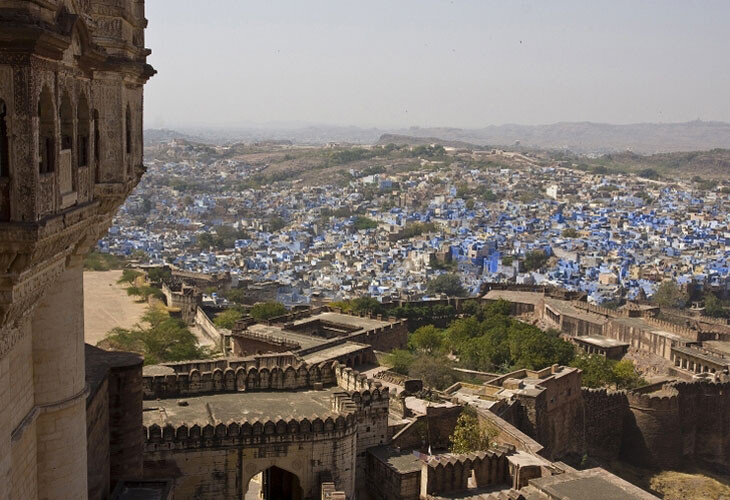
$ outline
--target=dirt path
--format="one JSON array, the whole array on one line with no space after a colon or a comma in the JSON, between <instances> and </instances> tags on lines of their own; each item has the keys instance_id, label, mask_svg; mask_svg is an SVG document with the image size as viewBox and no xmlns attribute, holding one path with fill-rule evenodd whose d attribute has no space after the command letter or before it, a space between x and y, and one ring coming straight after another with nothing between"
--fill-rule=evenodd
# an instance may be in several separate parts
<instances>
[{"instance_id":1,"label":"dirt path","mask_svg":"<svg viewBox=\"0 0 730 500\"><path fill-rule=\"evenodd\" d=\"M134 297L127 296L125 287L116 283L121 276L121 271L107 271L103 272L87 271L84 275L84 302L85 342L94 345L105 336L108 331L115 327L129 328L140 321L147 307L145 303L136 303Z\"/></svg>"}]
</instances>

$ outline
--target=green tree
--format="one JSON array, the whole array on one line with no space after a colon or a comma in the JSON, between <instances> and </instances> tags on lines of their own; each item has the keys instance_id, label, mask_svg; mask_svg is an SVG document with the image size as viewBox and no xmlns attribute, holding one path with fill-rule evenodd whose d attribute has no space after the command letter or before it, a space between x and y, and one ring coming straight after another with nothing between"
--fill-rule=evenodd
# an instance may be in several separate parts
<instances>
[{"instance_id":1,"label":"green tree","mask_svg":"<svg viewBox=\"0 0 730 500\"><path fill-rule=\"evenodd\" d=\"M236 322L242 318L243 314L239 309L229 308L216 316L214 320L214 324L219 328L232 329Z\"/></svg>"},{"instance_id":2,"label":"green tree","mask_svg":"<svg viewBox=\"0 0 730 500\"><path fill-rule=\"evenodd\" d=\"M498 434L496 428L484 422L480 422L478 415L472 407L466 406L458 419L452 434L449 440L451 444L450 449L451 453L462 454L488 450L491 444Z\"/></svg>"},{"instance_id":3,"label":"green tree","mask_svg":"<svg viewBox=\"0 0 730 500\"><path fill-rule=\"evenodd\" d=\"M534 271L539 269L543 267L549 258L545 252L541 250L534 250L527 253L524 260L524 266L527 271Z\"/></svg>"},{"instance_id":4,"label":"green tree","mask_svg":"<svg viewBox=\"0 0 730 500\"><path fill-rule=\"evenodd\" d=\"M199 346L196 337L190 332L182 321L171 317L165 312L150 308L143 317L144 325L138 324L130 329L126 329L117 327L110 331L100 343L105 348L135 352L143 354L145 364L154 364L165 362L207 358L211 356L211 352L206 348Z\"/></svg>"},{"instance_id":5,"label":"green tree","mask_svg":"<svg viewBox=\"0 0 730 500\"><path fill-rule=\"evenodd\" d=\"M414 358L408 369L408 375L413 378L421 379L426 386L441 390L445 389L458 381L458 380L452 368L452 363L444 356L421 355Z\"/></svg>"},{"instance_id":6,"label":"green tree","mask_svg":"<svg viewBox=\"0 0 730 500\"><path fill-rule=\"evenodd\" d=\"M390 352L385 359L385 364L391 367L390 369L395 372L405 375L408 375L411 366L415 359L415 356L407 350L401 349L397 349Z\"/></svg>"},{"instance_id":7,"label":"green tree","mask_svg":"<svg viewBox=\"0 0 730 500\"><path fill-rule=\"evenodd\" d=\"M285 227L287 223L282 217L277 216L273 216L268 219L269 228L271 233L277 232Z\"/></svg>"},{"instance_id":8,"label":"green tree","mask_svg":"<svg viewBox=\"0 0 730 500\"><path fill-rule=\"evenodd\" d=\"M662 307L675 308L684 308L689 300L689 297L687 293L682 291L675 281L671 280L668 280L661 283L657 288L651 298L653 303Z\"/></svg>"},{"instance_id":9,"label":"green tree","mask_svg":"<svg viewBox=\"0 0 730 500\"><path fill-rule=\"evenodd\" d=\"M147 271L148 279L152 282L160 282L165 281L171 279L172 273L170 269L166 267L155 267L157 268L152 268Z\"/></svg>"},{"instance_id":10,"label":"green tree","mask_svg":"<svg viewBox=\"0 0 730 500\"><path fill-rule=\"evenodd\" d=\"M593 388L608 387L614 387L618 389L632 389L643 385L645 382L637 371L632 361L628 360L615 361L597 354L577 356L570 365L582 370L582 386Z\"/></svg>"},{"instance_id":11,"label":"green tree","mask_svg":"<svg viewBox=\"0 0 730 500\"><path fill-rule=\"evenodd\" d=\"M134 283L138 277L144 275L141 272L130 269L125 269L122 271L122 275L117 282L118 284L122 284L126 283L130 284L134 284Z\"/></svg>"},{"instance_id":12,"label":"green tree","mask_svg":"<svg viewBox=\"0 0 730 500\"><path fill-rule=\"evenodd\" d=\"M412 349L425 351L430 354L439 351L442 346L444 336L442 331L432 325L427 325L422 327L421 327L411 334L409 338L409 345Z\"/></svg>"},{"instance_id":13,"label":"green tree","mask_svg":"<svg viewBox=\"0 0 730 500\"><path fill-rule=\"evenodd\" d=\"M377 228L378 224L377 222L367 217L359 216L355 218L354 225L355 230L364 230L373 229Z\"/></svg>"},{"instance_id":14,"label":"green tree","mask_svg":"<svg viewBox=\"0 0 730 500\"><path fill-rule=\"evenodd\" d=\"M442 274L428 282L427 287L428 293L433 294L443 293L451 297L460 297L466 295L466 291L464 288L458 275L449 273Z\"/></svg>"},{"instance_id":15,"label":"green tree","mask_svg":"<svg viewBox=\"0 0 730 500\"><path fill-rule=\"evenodd\" d=\"M266 302L264 303L258 303L253 306L249 313L257 322L262 322L272 318L286 314L287 310L285 306L278 302Z\"/></svg>"},{"instance_id":16,"label":"green tree","mask_svg":"<svg viewBox=\"0 0 730 500\"><path fill-rule=\"evenodd\" d=\"M707 293L704 298L705 315L713 317L726 317L728 314L728 312L719 299L715 295L711 293Z\"/></svg>"},{"instance_id":17,"label":"green tree","mask_svg":"<svg viewBox=\"0 0 730 500\"><path fill-rule=\"evenodd\" d=\"M562 235L563 237L568 238L577 238L579 234L577 230L573 228L567 228L563 230Z\"/></svg>"}]
</instances>

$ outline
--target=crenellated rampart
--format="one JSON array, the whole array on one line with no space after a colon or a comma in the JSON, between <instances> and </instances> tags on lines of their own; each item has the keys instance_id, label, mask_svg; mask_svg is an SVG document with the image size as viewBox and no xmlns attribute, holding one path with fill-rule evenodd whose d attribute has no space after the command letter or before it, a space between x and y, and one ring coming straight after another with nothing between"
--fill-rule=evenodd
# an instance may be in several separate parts
<instances>
[{"instance_id":1,"label":"crenellated rampart","mask_svg":"<svg viewBox=\"0 0 730 500\"><path fill-rule=\"evenodd\" d=\"M697 341L698 337L698 331L691 328L679 325L668 321L650 317L646 317L642 319L650 325L655 326L693 341Z\"/></svg>"},{"instance_id":2,"label":"crenellated rampart","mask_svg":"<svg viewBox=\"0 0 730 500\"><path fill-rule=\"evenodd\" d=\"M297 419L293 418L285 418L223 423L215 425L209 424L202 426L196 424L188 427L187 425L174 426L169 424L162 427L156 424L144 428L145 450L148 452L221 447L261 445L275 443L297 442L306 439L310 441L318 439L327 439L355 432L357 425L356 415L352 411L345 415Z\"/></svg>"},{"instance_id":3,"label":"crenellated rampart","mask_svg":"<svg viewBox=\"0 0 730 500\"><path fill-rule=\"evenodd\" d=\"M143 377L144 399L162 399L221 392L239 392L257 390L293 390L312 387L316 384L329 385L337 383L333 362L324 363L310 366L302 364L297 367L289 365L283 367L261 368L240 366L236 368L230 367L223 369L216 367L211 371L202 372L193 367L187 374L182 372L168 375L147 376Z\"/></svg>"},{"instance_id":4,"label":"crenellated rampart","mask_svg":"<svg viewBox=\"0 0 730 500\"><path fill-rule=\"evenodd\" d=\"M435 456L424 461L421 471L421 498L425 498L429 495L441 495L468 490L468 479L473 476L477 487L481 488L508 483L509 472L507 456L515 450L511 446L500 446L495 449L466 454Z\"/></svg>"},{"instance_id":5,"label":"crenellated rampart","mask_svg":"<svg viewBox=\"0 0 730 500\"><path fill-rule=\"evenodd\" d=\"M584 430L586 451L589 455L610 460L619 456L623 432L623 422L629 405L624 391L612 391L604 389L596 389L582 388L582 395L585 414L584 423Z\"/></svg>"}]
</instances>

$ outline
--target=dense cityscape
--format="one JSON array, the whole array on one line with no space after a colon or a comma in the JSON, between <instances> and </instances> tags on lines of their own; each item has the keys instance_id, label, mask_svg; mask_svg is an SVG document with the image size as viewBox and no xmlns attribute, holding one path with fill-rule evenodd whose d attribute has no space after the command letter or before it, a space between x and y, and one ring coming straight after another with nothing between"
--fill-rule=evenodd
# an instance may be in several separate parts
<instances>
[{"instance_id":1,"label":"dense cityscape","mask_svg":"<svg viewBox=\"0 0 730 500\"><path fill-rule=\"evenodd\" d=\"M115 219L108 236L99 243L100 251L141 258L144 264L169 264L184 270L211 273L227 271L240 280L277 284L277 300L289 305L308 303L313 296L330 301L367 295L383 302L428 297L427 283L438 274L458 273L468 294L476 295L482 282L550 285L588 293L589 302L599 304L651 297L659 283L667 279L700 291L727 292L730 288L729 218L730 186L700 180L656 179L655 171L643 175L598 173L600 169L577 169L576 164L505 151L400 146L414 155L407 161L382 167L383 161L358 162L359 169L344 167L334 179L308 181L266 175L268 165L248 165L246 156L230 159L230 148L174 141L147 150L147 173ZM269 146L276 151L299 151L291 146ZM338 151L373 152L373 146Z\"/></svg>"}]
</instances>

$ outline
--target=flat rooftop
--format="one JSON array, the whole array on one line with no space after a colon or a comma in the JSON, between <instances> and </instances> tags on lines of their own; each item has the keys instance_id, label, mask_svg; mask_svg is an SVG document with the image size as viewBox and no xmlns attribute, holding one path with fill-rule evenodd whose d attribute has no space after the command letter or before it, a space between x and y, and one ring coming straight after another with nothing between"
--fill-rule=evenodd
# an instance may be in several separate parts
<instances>
[{"instance_id":1,"label":"flat rooftop","mask_svg":"<svg viewBox=\"0 0 730 500\"><path fill-rule=\"evenodd\" d=\"M537 305L545 299L544 294L539 292L516 291L508 290L490 290L487 294L483 296L483 299L490 300L497 300L502 299L510 302Z\"/></svg>"},{"instance_id":2,"label":"flat rooftop","mask_svg":"<svg viewBox=\"0 0 730 500\"><path fill-rule=\"evenodd\" d=\"M545 297L545 304L562 315L566 315L589 322L596 324L604 324L609 320L604 316L574 307L571 302L564 300Z\"/></svg>"},{"instance_id":3,"label":"flat rooftop","mask_svg":"<svg viewBox=\"0 0 730 500\"><path fill-rule=\"evenodd\" d=\"M259 323L248 327L248 331L258 334L279 338L298 343L302 349L305 349L317 346L328 341L326 338L314 336L298 333L283 329L282 326L272 325L271 326Z\"/></svg>"},{"instance_id":4,"label":"flat rooftop","mask_svg":"<svg viewBox=\"0 0 730 500\"><path fill-rule=\"evenodd\" d=\"M330 347L325 347L318 351L301 356L303 360L309 364L315 364L337 358L337 357L366 349L370 346L367 345L349 341L342 344Z\"/></svg>"},{"instance_id":5,"label":"flat rooftop","mask_svg":"<svg viewBox=\"0 0 730 500\"><path fill-rule=\"evenodd\" d=\"M300 325L316 321L324 321L344 325L362 330L368 330L385 327L391 324L389 321L373 319L366 317L361 317L345 314L333 312L324 312L294 321L293 325Z\"/></svg>"},{"instance_id":6,"label":"flat rooftop","mask_svg":"<svg viewBox=\"0 0 730 500\"><path fill-rule=\"evenodd\" d=\"M705 341L702 343L704 347L725 355L730 355L730 342L724 341L716 341Z\"/></svg>"},{"instance_id":7,"label":"flat rooftop","mask_svg":"<svg viewBox=\"0 0 730 500\"><path fill-rule=\"evenodd\" d=\"M530 484L555 499L574 500L650 500L657 499L657 497L600 468L573 472L531 480Z\"/></svg>"},{"instance_id":8,"label":"flat rooftop","mask_svg":"<svg viewBox=\"0 0 730 500\"><path fill-rule=\"evenodd\" d=\"M607 337L594 335L596 336L581 336L573 337L573 339L580 342L584 342L588 344L603 348L623 347L627 347L631 344Z\"/></svg>"},{"instance_id":9,"label":"flat rooftop","mask_svg":"<svg viewBox=\"0 0 730 500\"><path fill-rule=\"evenodd\" d=\"M416 472L420 472L423 463L412 451L400 450L390 446L379 446L374 448L370 448L368 452L392 469L402 474Z\"/></svg>"},{"instance_id":10,"label":"flat rooftop","mask_svg":"<svg viewBox=\"0 0 730 500\"><path fill-rule=\"evenodd\" d=\"M215 425L219 423L237 422L285 418L305 418L335 416L339 415L331 409L331 399L334 394L343 391L337 385L320 390L290 391L252 391L192 396L180 398L144 401L143 423L146 427L155 424L162 426L169 424L175 426L196 424L203 426L208 424ZM178 405L179 400L187 402L187 406Z\"/></svg>"}]
</instances>

